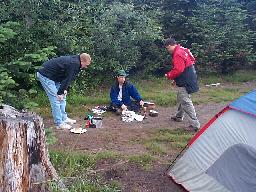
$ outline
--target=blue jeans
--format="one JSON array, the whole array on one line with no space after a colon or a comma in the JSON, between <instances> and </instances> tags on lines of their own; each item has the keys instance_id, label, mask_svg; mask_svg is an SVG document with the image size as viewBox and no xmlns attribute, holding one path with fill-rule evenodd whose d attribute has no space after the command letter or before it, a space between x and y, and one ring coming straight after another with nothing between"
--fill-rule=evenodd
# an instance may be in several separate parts
<instances>
[{"instance_id":1,"label":"blue jeans","mask_svg":"<svg viewBox=\"0 0 256 192\"><path fill-rule=\"evenodd\" d=\"M62 101L61 99L61 101L57 99L57 92L60 86L60 83L58 82L53 81L42 75L38 72L37 73L37 77L41 83L47 95L50 102L51 106L52 115L54 120L54 123L58 126L62 123L67 119L67 114L65 110L66 108L66 95Z\"/></svg>"}]
</instances>

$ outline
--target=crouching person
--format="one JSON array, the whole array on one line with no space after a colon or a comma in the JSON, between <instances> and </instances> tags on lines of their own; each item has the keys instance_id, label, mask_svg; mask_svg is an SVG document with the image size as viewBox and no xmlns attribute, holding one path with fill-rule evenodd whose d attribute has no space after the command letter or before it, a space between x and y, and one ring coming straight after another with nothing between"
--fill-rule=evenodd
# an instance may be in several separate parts
<instances>
[{"instance_id":1,"label":"crouching person","mask_svg":"<svg viewBox=\"0 0 256 192\"><path fill-rule=\"evenodd\" d=\"M138 111L144 104L144 102L142 98L136 88L132 83L126 81L126 78L128 74L123 70L119 70L117 73L116 80L115 84L112 87L110 91L110 95L111 101L110 107L112 110L118 114L121 114L123 110Z\"/></svg>"},{"instance_id":2,"label":"crouching person","mask_svg":"<svg viewBox=\"0 0 256 192\"><path fill-rule=\"evenodd\" d=\"M86 53L83 53L79 55L63 56L51 59L45 62L42 66L37 73L37 77L41 83L48 97L51 107L52 115L57 129L69 129L73 126L70 125L77 122L75 120L68 118L66 111L66 100L67 90L71 83L82 69L86 69L90 65L91 61L90 55Z\"/></svg>"}]
</instances>

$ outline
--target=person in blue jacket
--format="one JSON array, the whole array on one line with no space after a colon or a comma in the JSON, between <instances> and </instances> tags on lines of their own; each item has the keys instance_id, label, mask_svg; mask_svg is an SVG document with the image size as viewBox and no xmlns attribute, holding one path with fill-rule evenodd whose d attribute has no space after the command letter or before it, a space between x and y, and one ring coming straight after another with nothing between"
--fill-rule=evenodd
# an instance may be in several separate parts
<instances>
[{"instance_id":1,"label":"person in blue jacket","mask_svg":"<svg viewBox=\"0 0 256 192\"><path fill-rule=\"evenodd\" d=\"M109 106L113 109L112 110L118 113L120 113L125 110L138 111L144 104L144 102L141 96L134 85L131 83L126 81L126 78L128 74L123 70L119 70L117 73L116 80L115 84L112 87L110 91L111 105Z\"/></svg>"},{"instance_id":2,"label":"person in blue jacket","mask_svg":"<svg viewBox=\"0 0 256 192\"><path fill-rule=\"evenodd\" d=\"M81 69L85 69L89 66L91 62L91 58L89 54L85 53L81 53L80 55L63 56L51 59L45 62L42 66L37 73L37 77L41 83L47 95L50 102L53 118L57 129L69 129L72 127L71 124L76 123L76 120L68 118L66 111L66 100L67 90L71 83L76 77L81 70Z\"/></svg>"}]
</instances>

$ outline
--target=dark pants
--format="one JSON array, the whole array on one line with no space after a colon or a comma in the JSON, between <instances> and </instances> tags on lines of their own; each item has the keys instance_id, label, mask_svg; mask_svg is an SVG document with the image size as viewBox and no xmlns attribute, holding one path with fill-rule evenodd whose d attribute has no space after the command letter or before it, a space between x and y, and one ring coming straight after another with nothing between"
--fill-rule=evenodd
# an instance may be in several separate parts
<instances>
[{"instance_id":1,"label":"dark pants","mask_svg":"<svg viewBox=\"0 0 256 192\"><path fill-rule=\"evenodd\" d=\"M131 105L127 106L128 110L136 112L140 110L141 108L141 104L140 106L139 102L135 101L132 101ZM118 106L112 103L111 103L109 108L110 110L111 111L116 112L120 112L121 108L121 106Z\"/></svg>"}]
</instances>

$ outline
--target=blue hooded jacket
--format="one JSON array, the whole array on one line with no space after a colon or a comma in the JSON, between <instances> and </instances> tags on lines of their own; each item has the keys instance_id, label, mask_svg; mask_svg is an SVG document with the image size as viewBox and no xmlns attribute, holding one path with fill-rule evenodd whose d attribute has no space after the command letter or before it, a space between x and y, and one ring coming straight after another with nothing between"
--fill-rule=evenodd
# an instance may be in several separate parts
<instances>
[{"instance_id":1,"label":"blue hooded jacket","mask_svg":"<svg viewBox=\"0 0 256 192\"><path fill-rule=\"evenodd\" d=\"M123 104L127 106L130 106L132 103L132 99L133 99L139 102L140 100L141 102L142 98L138 92L135 86L131 83L126 82L123 84L122 91L122 101L120 101L118 100L119 88L119 84L117 83L111 87L110 94L111 102L115 105L119 107Z\"/></svg>"}]
</instances>

